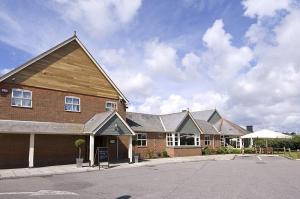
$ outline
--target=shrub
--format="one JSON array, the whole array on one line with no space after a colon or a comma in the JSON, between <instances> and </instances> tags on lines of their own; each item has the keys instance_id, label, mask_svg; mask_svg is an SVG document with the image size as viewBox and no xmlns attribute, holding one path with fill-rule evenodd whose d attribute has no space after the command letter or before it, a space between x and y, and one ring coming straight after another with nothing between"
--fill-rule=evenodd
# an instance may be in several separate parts
<instances>
[{"instance_id":1,"label":"shrub","mask_svg":"<svg viewBox=\"0 0 300 199\"><path fill-rule=\"evenodd\" d=\"M205 155L209 155L212 154L211 148L207 147L206 146L203 150L203 154Z\"/></svg>"},{"instance_id":2,"label":"shrub","mask_svg":"<svg viewBox=\"0 0 300 199\"><path fill-rule=\"evenodd\" d=\"M218 153L216 154L227 154L228 152L226 147L222 147L218 148L216 152Z\"/></svg>"},{"instance_id":3,"label":"shrub","mask_svg":"<svg viewBox=\"0 0 300 199\"><path fill-rule=\"evenodd\" d=\"M268 145L269 147L278 148L284 148L282 147L288 148L292 148L290 149L295 150L300 149L300 137L299 135L295 135L297 136L294 136L290 139L278 139L280 138L272 139L268 139ZM255 139L255 142L254 142L257 147L265 147L266 143L265 139Z\"/></svg>"},{"instance_id":4,"label":"shrub","mask_svg":"<svg viewBox=\"0 0 300 199\"><path fill-rule=\"evenodd\" d=\"M81 147L85 144L85 140L83 139L77 139L74 144L75 144L75 147L79 149L79 160L81 157Z\"/></svg>"},{"instance_id":5,"label":"shrub","mask_svg":"<svg viewBox=\"0 0 300 199\"><path fill-rule=\"evenodd\" d=\"M162 153L162 157L169 157L169 156L166 150L165 150L163 151L162 151L161 155Z\"/></svg>"},{"instance_id":6,"label":"shrub","mask_svg":"<svg viewBox=\"0 0 300 199\"><path fill-rule=\"evenodd\" d=\"M232 154L234 149L234 147L230 145L229 145L226 147L228 154Z\"/></svg>"},{"instance_id":7,"label":"shrub","mask_svg":"<svg viewBox=\"0 0 300 199\"><path fill-rule=\"evenodd\" d=\"M234 148L232 152L232 154L240 154L241 153L241 149L235 148Z\"/></svg>"},{"instance_id":8,"label":"shrub","mask_svg":"<svg viewBox=\"0 0 300 199\"><path fill-rule=\"evenodd\" d=\"M244 153L249 154L254 154L256 152L255 149L256 148L244 148Z\"/></svg>"}]
</instances>

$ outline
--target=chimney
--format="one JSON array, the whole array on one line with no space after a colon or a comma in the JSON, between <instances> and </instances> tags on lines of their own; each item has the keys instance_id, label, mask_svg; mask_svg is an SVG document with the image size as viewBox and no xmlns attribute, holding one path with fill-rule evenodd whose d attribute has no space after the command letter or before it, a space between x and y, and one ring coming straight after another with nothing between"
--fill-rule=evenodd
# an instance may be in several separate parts
<instances>
[{"instance_id":1,"label":"chimney","mask_svg":"<svg viewBox=\"0 0 300 199\"><path fill-rule=\"evenodd\" d=\"M251 125L247 126L246 125L246 130L250 132L253 132L253 126Z\"/></svg>"}]
</instances>

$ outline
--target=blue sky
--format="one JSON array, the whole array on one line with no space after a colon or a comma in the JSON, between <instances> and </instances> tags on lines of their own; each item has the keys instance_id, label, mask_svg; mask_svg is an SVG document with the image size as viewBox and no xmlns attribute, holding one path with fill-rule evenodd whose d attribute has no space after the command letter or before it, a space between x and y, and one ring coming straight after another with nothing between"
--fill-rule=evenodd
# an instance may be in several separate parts
<instances>
[{"instance_id":1,"label":"blue sky","mask_svg":"<svg viewBox=\"0 0 300 199\"><path fill-rule=\"evenodd\" d=\"M36 0L1 0L0 5L0 73L5 73L71 36L75 29L80 39L130 100L129 110L150 113L169 113L188 108L194 111L199 110L216 108L226 117L242 125L254 125L256 129L267 128L284 131L300 131L300 85L300 59L297 53L300 42L298 38L300 31L298 19L300 15L299 1L287 0L220 0L216 1L202 0L130 0L105 0L101 1L57 0L40 1Z\"/></svg>"}]
</instances>

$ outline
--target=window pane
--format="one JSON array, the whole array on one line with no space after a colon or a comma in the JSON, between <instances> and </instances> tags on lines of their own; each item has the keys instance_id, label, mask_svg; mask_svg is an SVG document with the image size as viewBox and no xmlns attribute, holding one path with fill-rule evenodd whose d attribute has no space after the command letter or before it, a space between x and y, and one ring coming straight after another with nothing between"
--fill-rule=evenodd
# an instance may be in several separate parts
<instances>
[{"instance_id":1,"label":"window pane","mask_svg":"<svg viewBox=\"0 0 300 199\"><path fill-rule=\"evenodd\" d=\"M12 105L15 106L21 106L21 99L16 98L12 98Z\"/></svg>"},{"instance_id":2,"label":"window pane","mask_svg":"<svg viewBox=\"0 0 300 199\"><path fill-rule=\"evenodd\" d=\"M27 91L23 92L23 98L30 99L31 99L31 92L25 92Z\"/></svg>"},{"instance_id":3,"label":"window pane","mask_svg":"<svg viewBox=\"0 0 300 199\"><path fill-rule=\"evenodd\" d=\"M195 138L194 140L195 135L193 134L180 134L180 145L195 145Z\"/></svg>"},{"instance_id":4,"label":"window pane","mask_svg":"<svg viewBox=\"0 0 300 199\"><path fill-rule=\"evenodd\" d=\"M72 101L72 98L68 97L66 97L66 103L70 103L71 105Z\"/></svg>"},{"instance_id":5,"label":"window pane","mask_svg":"<svg viewBox=\"0 0 300 199\"><path fill-rule=\"evenodd\" d=\"M73 105L73 111L75 111L79 112L80 110L80 106L78 105Z\"/></svg>"},{"instance_id":6,"label":"window pane","mask_svg":"<svg viewBox=\"0 0 300 199\"><path fill-rule=\"evenodd\" d=\"M29 107L31 107L31 100L29 99L23 99L23 102L22 106Z\"/></svg>"},{"instance_id":7,"label":"window pane","mask_svg":"<svg viewBox=\"0 0 300 199\"><path fill-rule=\"evenodd\" d=\"M22 97L22 91L14 90L13 91L13 97Z\"/></svg>"},{"instance_id":8,"label":"window pane","mask_svg":"<svg viewBox=\"0 0 300 199\"><path fill-rule=\"evenodd\" d=\"M141 140L142 146L146 146L146 140L142 140L142 142Z\"/></svg>"},{"instance_id":9,"label":"window pane","mask_svg":"<svg viewBox=\"0 0 300 199\"><path fill-rule=\"evenodd\" d=\"M70 111L72 111L72 105L70 104L66 104L65 106L65 110Z\"/></svg>"},{"instance_id":10,"label":"window pane","mask_svg":"<svg viewBox=\"0 0 300 199\"><path fill-rule=\"evenodd\" d=\"M79 99L77 98L73 98L73 104L78 105L79 105Z\"/></svg>"},{"instance_id":11,"label":"window pane","mask_svg":"<svg viewBox=\"0 0 300 199\"><path fill-rule=\"evenodd\" d=\"M137 140L137 145L140 146L141 146L141 140Z\"/></svg>"}]
</instances>

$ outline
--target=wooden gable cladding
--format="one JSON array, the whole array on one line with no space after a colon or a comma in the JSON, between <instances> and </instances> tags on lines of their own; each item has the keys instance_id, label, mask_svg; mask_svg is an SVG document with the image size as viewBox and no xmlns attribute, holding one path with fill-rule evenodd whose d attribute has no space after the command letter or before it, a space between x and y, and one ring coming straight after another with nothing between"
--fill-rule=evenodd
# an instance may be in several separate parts
<instances>
[{"instance_id":1,"label":"wooden gable cladding","mask_svg":"<svg viewBox=\"0 0 300 199\"><path fill-rule=\"evenodd\" d=\"M74 40L28 66L5 80L5 82L10 83L49 89L69 92L110 98L115 99L119 99L119 94L99 69L77 42Z\"/></svg>"}]
</instances>

